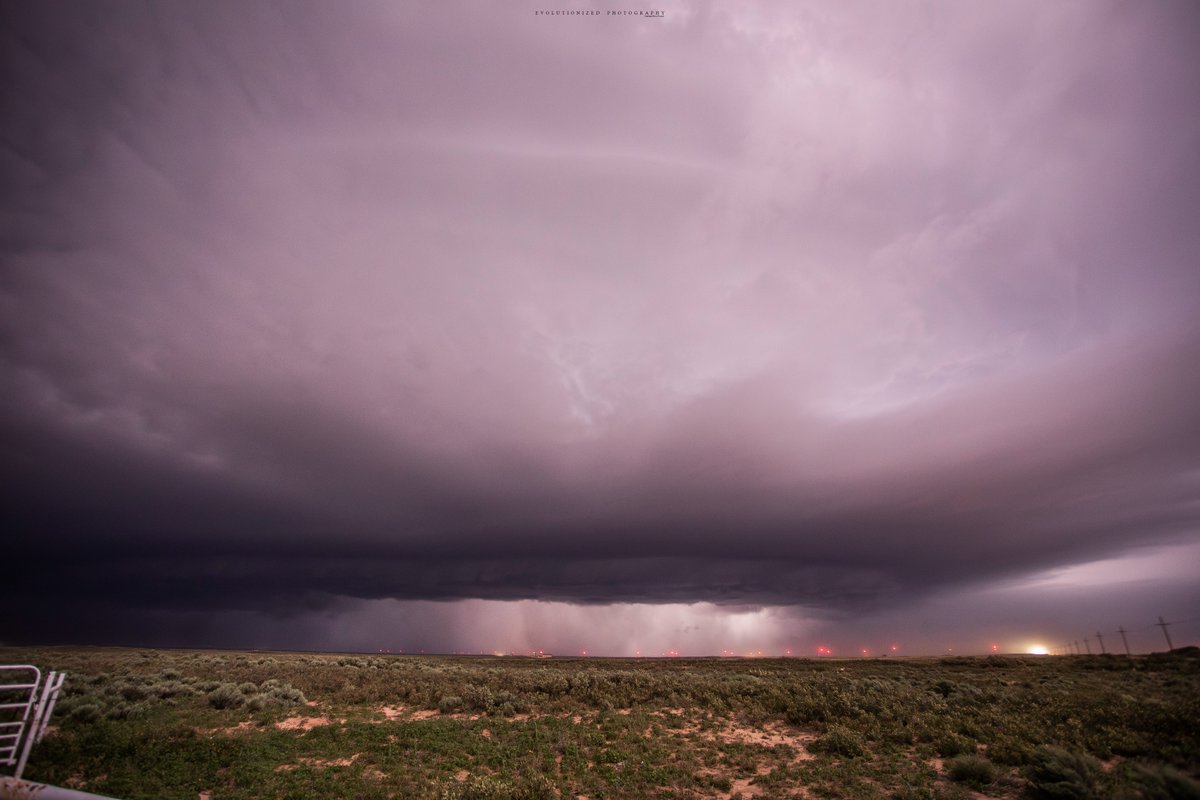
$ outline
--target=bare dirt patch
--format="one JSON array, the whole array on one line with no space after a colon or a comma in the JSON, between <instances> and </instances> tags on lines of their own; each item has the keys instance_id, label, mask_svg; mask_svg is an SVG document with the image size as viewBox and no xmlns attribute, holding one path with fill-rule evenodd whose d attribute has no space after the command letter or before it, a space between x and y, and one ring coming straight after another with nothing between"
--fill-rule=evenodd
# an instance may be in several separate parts
<instances>
[{"instance_id":1,"label":"bare dirt patch","mask_svg":"<svg viewBox=\"0 0 1200 800\"><path fill-rule=\"evenodd\" d=\"M725 727L715 730L697 730L702 737L726 743L735 743L773 748L782 745L792 748L795 752L793 762L809 760L815 757L807 750L807 746L818 738L815 733L792 729L780 723L769 723L760 727L753 727L730 721Z\"/></svg>"},{"instance_id":2,"label":"bare dirt patch","mask_svg":"<svg viewBox=\"0 0 1200 800\"><path fill-rule=\"evenodd\" d=\"M307 731L314 728L332 724L330 718L326 716L320 716L318 717L291 717L275 723L275 727L280 730L294 730Z\"/></svg>"},{"instance_id":3,"label":"bare dirt patch","mask_svg":"<svg viewBox=\"0 0 1200 800\"><path fill-rule=\"evenodd\" d=\"M376 712L383 715L386 720L374 720L374 722L405 720L423 720L440 717L463 719L466 715L458 714L445 715L436 710L422 709L412 710L402 705L383 705L375 708Z\"/></svg>"},{"instance_id":4,"label":"bare dirt patch","mask_svg":"<svg viewBox=\"0 0 1200 800\"><path fill-rule=\"evenodd\" d=\"M739 795L744 798L757 797L763 794L763 790L760 786L752 784L753 778L743 778L731 781L731 787L729 792L718 796L724 800L728 800L734 796Z\"/></svg>"},{"instance_id":5,"label":"bare dirt patch","mask_svg":"<svg viewBox=\"0 0 1200 800\"><path fill-rule=\"evenodd\" d=\"M227 736L231 736L249 732L256 727L254 720L245 720L233 726L222 728L195 728L197 734L208 736L219 734Z\"/></svg>"},{"instance_id":6,"label":"bare dirt patch","mask_svg":"<svg viewBox=\"0 0 1200 800\"><path fill-rule=\"evenodd\" d=\"M332 767L345 767L353 765L363 754L357 753L352 756L338 759L323 759L308 757L302 757L298 759L299 763L295 764L283 764L276 767L274 772L287 772L297 769L301 766L307 766L319 769L324 769Z\"/></svg>"}]
</instances>

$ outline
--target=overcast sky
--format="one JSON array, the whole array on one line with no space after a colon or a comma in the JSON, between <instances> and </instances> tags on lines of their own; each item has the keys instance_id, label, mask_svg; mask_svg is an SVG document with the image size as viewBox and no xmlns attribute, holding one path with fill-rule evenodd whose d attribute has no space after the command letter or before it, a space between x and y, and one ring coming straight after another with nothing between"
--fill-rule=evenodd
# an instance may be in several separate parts
<instances>
[{"instance_id":1,"label":"overcast sky","mask_svg":"<svg viewBox=\"0 0 1200 800\"><path fill-rule=\"evenodd\" d=\"M1200 643L1200 23L1195 2L660 2L661 18L607 14L621 4L363 2L9 2L1 5L0 415L5 536L0 641L449 651L736 652L976 652L1050 646L1127 627L1136 650L1165 647L1156 617L1166 615L1177 644ZM589 10L596 16L538 15L537 10Z\"/></svg>"}]
</instances>

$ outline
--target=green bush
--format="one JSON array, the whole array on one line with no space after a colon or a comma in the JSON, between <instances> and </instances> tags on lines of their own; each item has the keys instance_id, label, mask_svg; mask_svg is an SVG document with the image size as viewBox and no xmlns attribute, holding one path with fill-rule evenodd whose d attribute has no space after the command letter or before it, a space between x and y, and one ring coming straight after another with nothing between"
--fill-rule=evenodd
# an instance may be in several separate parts
<instances>
[{"instance_id":1,"label":"green bush","mask_svg":"<svg viewBox=\"0 0 1200 800\"><path fill-rule=\"evenodd\" d=\"M996 767L986 758L976 754L966 754L956 756L946 762L945 767L951 780L980 788L994 782L996 777Z\"/></svg>"},{"instance_id":2,"label":"green bush","mask_svg":"<svg viewBox=\"0 0 1200 800\"><path fill-rule=\"evenodd\" d=\"M443 714L449 714L454 712L460 710L463 705L463 698L453 695L441 696L438 705L438 710Z\"/></svg>"},{"instance_id":3,"label":"green bush","mask_svg":"<svg viewBox=\"0 0 1200 800\"><path fill-rule=\"evenodd\" d=\"M1200 800L1200 783L1167 764L1132 764L1128 769L1127 774L1130 780L1138 789L1137 796L1140 800Z\"/></svg>"},{"instance_id":4,"label":"green bush","mask_svg":"<svg viewBox=\"0 0 1200 800\"><path fill-rule=\"evenodd\" d=\"M1026 769L1026 776L1030 783L1030 792L1034 797L1068 800L1089 800L1099 797L1096 784L1101 771L1100 762L1092 756L1051 745L1037 747L1033 754L1032 762Z\"/></svg>"},{"instance_id":5,"label":"green bush","mask_svg":"<svg viewBox=\"0 0 1200 800\"><path fill-rule=\"evenodd\" d=\"M219 686L208 693L208 702L212 707L220 709L227 709L241 707L245 702L245 697L237 685L230 683Z\"/></svg>"},{"instance_id":6,"label":"green bush","mask_svg":"<svg viewBox=\"0 0 1200 800\"><path fill-rule=\"evenodd\" d=\"M119 688L119 693L125 700L132 701L139 701L144 699L150 694L146 687L136 684L125 684Z\"/></svg>"},{"instance_id":7,"label":"green bush","mask_svg":"<svg viewBox=\"0 0 1200 800\"><path fill-rule=\"evenodd\" d=\"M949 758L965 754L973 754L975 751L975 743L962 736L951 734L947 734L938 738L935 744L936 749L939 755L945 758Z\"/></svg>"},{"instance_id":8,"label":"green bush","mask_svg":"<svg viewBox=\"0 0 1200 800\"><path fill-rule=\"evenodd\" d=\"M268 695L261 694L257 694L246 698L246 708L251 711L260 711L271 706L276 705Z\"/></svg>"},{"instance_id":9,"label":"green bush","mask_svg":"<svg viewBox=\"0 0 1200 800\"><path fill-rule=\"evenodd\" d=\"M495 696L489 687L472 684L468 684L464 688L462 696L465 703L469 709L484 712L489 711L496 703Z\"/></svg>"},{"instance_id":10,"label":"green bush","mask_svg":"<svg viewBox=\"0 0 1200 800\"><path fill-rule=\"evenodd\" d=\"M268 695L275 702L281 705L288 706L304 705L307 701L305 696L302 691L286 683L270 689Z\"/></svg>"},{"instance_id":11,"label":"green bush","mask_svg":"<svg viewBox=\"0 0 1200 800\"><path fill-rule=\"evenodd\" d=\"M852 758L864 755L866 750L861 737L854 731L844 726L835 724L830 726L824 735L810 744L808 750L815 752L821 752L833 755L839 755Z\"/></svg>"},{"instance_id":12,"label":"green bush","mask_svg":"<svg viewBox=\"0 0 1200 800\"><path fill-rule=\"evenodd\" d=\"M192 694L194 691L192 687L177 680L168 680L155 683L149 687L149 691L159 698L164 699L177 696ZM221 684L214 684L214 688Z\"/></svg>"},{"instance_id":13,"label":"green bush","mask_svg":"<svg viewBox=\"0 0 1200 800\"><path fill-rule=\"evenodd\" d=\"M74 707L70 713L70 719L80 722L87 723L95 722L103 716L103 711L98 705L89 703Z\"/></svg>"},{"instance_id":14,"label":"green bush","mask_svg":"<svg viewBox=\"0 0 1200 800\"><path fill-rule=\"evenodd\" d=\"M1010 735L998 739L988 745L988 754L991 760L995 763L1011 766L1022 766L1032 762L1035 748L1023 739Z\"/></svg>"}]
</instances>

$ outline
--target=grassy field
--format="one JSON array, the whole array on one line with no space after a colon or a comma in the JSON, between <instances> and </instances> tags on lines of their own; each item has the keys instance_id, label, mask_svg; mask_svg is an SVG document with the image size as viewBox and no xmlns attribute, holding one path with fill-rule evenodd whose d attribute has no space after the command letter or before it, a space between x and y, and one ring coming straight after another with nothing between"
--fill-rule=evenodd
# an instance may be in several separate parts
<instances>
[{"instance_id":1,"label":"grassy field","mask_svg":"<svg viewBox=\"0 0 1200 800\"><path fill-rule=\"evenodd\" d=\"M1200 798L1200 657L1193 653L1139 657L1009 657L869 660L727 659L622 660L380 656L72 648L0 648L0 663L28 663L69 673L50 733L34 752L25 778L124 798L219 800L223 798L590 798L1183 798Z\"/></svg>"}]
</instances>

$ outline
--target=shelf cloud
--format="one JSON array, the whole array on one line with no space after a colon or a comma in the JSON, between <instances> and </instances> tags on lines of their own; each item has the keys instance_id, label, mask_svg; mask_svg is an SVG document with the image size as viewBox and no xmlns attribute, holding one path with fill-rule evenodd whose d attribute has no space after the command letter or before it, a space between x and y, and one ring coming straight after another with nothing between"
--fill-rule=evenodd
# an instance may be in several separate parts
<instances>
[{"instance_id":1,"label":"shelf cloud","mask_svg":"<svg viewBox=\"0 0 1200 800\"><path fill-rule=\"evenodd\" d=\"M643 626L648 654L677 631L711 623L696 652L783 644L849 618L879 635L898 618L958 635L974 617L1000 628L1051 623L1023 597L1052 595L1071 613L1053 625L1086 626L1097 573L1200 545L1200 269L1200 108L1193 102L1200 17L1191 3L902 4L664 3L662 17L537 15L532 5L253 4L22 4L1 8L0 168L5 189L0 231L0 421L7 550L0 640L372 648L384 623L440 650L587 645L581 631L609 631L602 648L625 654L620 631ZM1196 608L1197 582L1163 565L1160 587L1128 594L1137 619ZM477 642L500 628L514 645ZM1054 586L1021 584L1058 569Z\"/></svg>"}]
</instances>

